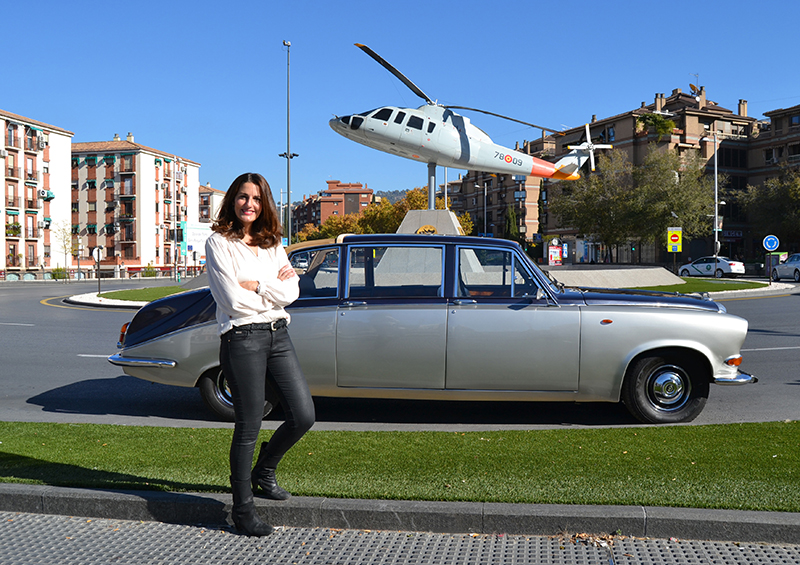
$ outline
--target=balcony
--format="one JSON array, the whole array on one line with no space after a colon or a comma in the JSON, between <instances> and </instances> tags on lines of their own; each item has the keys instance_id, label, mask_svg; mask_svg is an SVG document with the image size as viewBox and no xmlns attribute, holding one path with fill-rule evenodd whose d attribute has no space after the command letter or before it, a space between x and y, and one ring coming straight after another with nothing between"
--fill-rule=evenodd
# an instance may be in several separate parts
<instances>
[{"instance_id":1,"label":"balcony","mask_svg":"<svg viewBox=\"0 0 800 565\"><path fill-rule=\"evenodd\" d=\"M41 257L35 256L37 257L27 257L25 262L28 268L34 268L38 267L42 264Z\"/></svg>"},{"instance_id":2,"label":"balcony","mask_svg":"<svg viewBox=\"0 0 800 565\"><path fill-rule=\"evenodd\" d=\"M6 224L5 229L5 233L6 237L19 238L21 235L22 228L20 223L11 223L10 224Z\"/></svg>"},{"instance_id":3,"label":"balcony","mask_svg":"<svg viewBox=\"0 0 800 565\"><path fill-rule=\"evenodd\" d=\"M6 260L6 266L8 267L15 268L19 268L21 265L21 260L18 256L12 255L7 255Z\"/></svg>"},{"instance_id":4,"label":"balcony","mask_svg":"<svg viewBox=\"0 0 800 565\"><path fill-rule=\"evenodd\" d=\"M36 239L40 238L43 234L42 230L37 228L33 228L27 227L25 230L25 235L26 239Z\"/></svg>"},{"instance_id":5,"label":"balcony","mask_svg":"<svg viewBox=\"0 0 800 565\"><path fill-rule=\"evenodd\" d=\"M20 148L20 140L18 136L10 136L6 135L5 139L6 147L19 148Z\"/></svg>"},{"instance_id":6,"label":"balcony","mask_svg":"<svg viewBox=\"0 0 800 565\"><path fill-rule=\"evenodd\" d=\"M37 210L42 208L43 206L42 201L38 199L26 199L26 209L33 210Z\"/></svg>"},{"instance_id":7,"label":"balcony","mask_svg":"<svg viewBox=\"0 0 800 565\"><path fill-rule=\"evenodd\" d=\"M6 177L9 178L20 178L20 168L18 167L6 167Z\"/></svg>"},{"instance_id":8,"label":"balcony","mask_svg":"<svg viewBox=\"0 0 800 565\"><path fill-rule=\"evenodd\" d=\"M25 176L25 180L28 181L36 181L36 182L40 181L40 175L39 171L26 171Z\"/></svg>"},{"instance_id":9,"label":"balcony","mask_svg":"<svg viewBox=\"0 0 800 565\"><path fill-rule=\"evenodd\" d=\"M15 196L7 196L5 202L6 200L6 207L11 207L18 208L22 207L22 198Z\"/></svg>"}]
</instances>

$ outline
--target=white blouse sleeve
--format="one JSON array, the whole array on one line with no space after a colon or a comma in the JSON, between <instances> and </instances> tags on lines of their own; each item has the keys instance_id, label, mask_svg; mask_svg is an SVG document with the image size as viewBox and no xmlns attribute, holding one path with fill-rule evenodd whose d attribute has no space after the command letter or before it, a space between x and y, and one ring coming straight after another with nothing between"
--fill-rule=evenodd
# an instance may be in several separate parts
<instances>
[{"instance_id":1,"label":"white blouse sleeve","mask_svg":"<svg viewBox=\"0 0 800 565\"><path fill-rule=\"evenodd\" d=\"M209 277L209 286L213 297L218 307L231 318L241 318L259 314L271 309L273 305L268 296L244 289L238 282L236 264L231 252L229 243L224 237L214 234L206 240L206 267Z\"/></svg>"},{"instance_id":2,"label":"white blouse sleeve","mask_svg":"<svg viewBox=\"0 0 800 565\"><path fill-rule=\"evenodd\" d=\"M264 295L272 303L278 306L283 307L293 303L299 297L299 276L294 276L282 281L276 276L266 280L259 281L261 284L261 295ZM277 264L276 274L284 265L290 265L285 249L280 245L268 251L275 253L274 259Z\"/></svg>"}]
</instances>

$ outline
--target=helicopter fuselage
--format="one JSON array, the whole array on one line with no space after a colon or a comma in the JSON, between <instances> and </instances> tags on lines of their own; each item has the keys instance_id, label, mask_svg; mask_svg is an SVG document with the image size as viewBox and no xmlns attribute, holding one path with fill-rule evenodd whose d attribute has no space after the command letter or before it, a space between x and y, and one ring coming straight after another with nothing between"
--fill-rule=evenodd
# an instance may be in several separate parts
<instances>
[{"instance_id":1,"label":"helicopter fuselage","mask_svg":"<svg viewBox=\"0 0 800 565\"><path fill-rule=\"evenodd\" d=\"M333 130L347 138L372 148L409 159L429 164L433 163L439 166L493 173L569 179L577 177L572 174L560 171L558 165L494 143L486 133L471 123L469 119L442 106L427 104L415 109L387 106L359 114L333 118L329 123Z\"/></svg>"}]
</instances>

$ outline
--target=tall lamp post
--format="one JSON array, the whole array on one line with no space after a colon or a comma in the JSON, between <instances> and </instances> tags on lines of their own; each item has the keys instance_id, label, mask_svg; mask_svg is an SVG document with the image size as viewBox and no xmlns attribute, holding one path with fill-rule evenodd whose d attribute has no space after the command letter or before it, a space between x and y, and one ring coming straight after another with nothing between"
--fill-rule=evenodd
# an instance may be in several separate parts
<instances>
[{"instance_id":1,"label":"tall lamp post","mask_svg":"<svg viewBox=\"0 0 800 565\"><path fill-rule=\"evenodd\" d=\"M287 53L287 132L286 136L287 140L287 145L286 152L278 155L287 159L287 177L286 200L285 202L286 210L284 218L284 230L287 240L287 244L291 244L291 177L291 159L300 155L291 152L290 147L290 49L291 45L290 41L284 40L282 44L286 47Z\"/></svg>"},{"instance_id":2,"label":"tall lamp post","mask_svg":"<svg viewBox=\"0 0 800 565\"><path fill-rule=\"evenodd\" d=\"M717 271L717 265L719 249L719 234L718 230L719 222L719 205L718 182L718 145L717 133L714 132L714 199L715 206L714 215L714 224L713 228L714 232L714 260L715 258L714 272L715 278Z\"/></svg>"}]
</instances>

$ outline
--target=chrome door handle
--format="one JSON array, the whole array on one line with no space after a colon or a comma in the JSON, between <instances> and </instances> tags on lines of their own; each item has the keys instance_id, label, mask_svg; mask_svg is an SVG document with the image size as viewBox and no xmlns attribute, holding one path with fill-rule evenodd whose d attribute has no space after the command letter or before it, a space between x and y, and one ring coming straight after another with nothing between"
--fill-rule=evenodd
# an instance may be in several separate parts
<instances>
[{"instance_id":1,"label":"chrome door handle","mask_svg":"<svg viewBox=\"0 0 800 565\"><path fill-rule=\"evenodd\" d=\"M477 304L477 301L473 299L457 299L453 301L454 306L455 305L468 305Z\"/></svg>"},{"instance_id":2,"label":"chrome door handle","mask_svg":"<svg viewBox=\"0 0 800 565\"><path fill-rule=\"evenodd\" d=\"M340 305L343 307L352 307L365 306L368 304L364 301L345 301Z\"/></svg>"}]
</instances>

